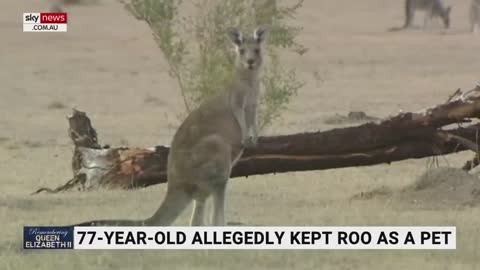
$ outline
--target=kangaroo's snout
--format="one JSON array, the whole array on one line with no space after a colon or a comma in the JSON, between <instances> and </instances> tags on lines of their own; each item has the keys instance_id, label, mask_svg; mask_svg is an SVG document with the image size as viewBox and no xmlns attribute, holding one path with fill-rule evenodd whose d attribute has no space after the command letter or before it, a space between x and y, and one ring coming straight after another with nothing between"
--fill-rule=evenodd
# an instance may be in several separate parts
<instances>
[{"instance_id":1,"label":"kangaroo's snout","mask_svg":"<svg viewBox=\"0 0 480 270\"><path fill-rule=\"evenodd\" d=\"M247 59L248 68L252 69L254 67L255 61L254 59Z\"/></svg>"}]
</instances>

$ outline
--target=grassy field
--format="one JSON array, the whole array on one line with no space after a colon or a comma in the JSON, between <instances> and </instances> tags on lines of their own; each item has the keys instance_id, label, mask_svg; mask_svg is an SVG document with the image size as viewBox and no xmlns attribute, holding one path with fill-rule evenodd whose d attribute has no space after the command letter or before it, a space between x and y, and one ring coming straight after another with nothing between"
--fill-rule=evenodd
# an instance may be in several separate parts
<instances>
[{"instance_id":1,"label":"grassy field","mask_svg":"<svg viewBox=\"0 0 480 270\"><path fill-rule=\"evenodd\" d=\"M23 251L22 246L22 229L24 225L63 225L96 218L144 218L157 207L165 192L164 185L133 192L117 191L74 192L55 195L29 195L38 187L59 185L69 179L72 150L67 134L65 117L72 107L87 111L94 122L101 142L113 145L148 146L169 143L184 111L176 83L167 74L167 66L146 25L129 16L118 1L105 0L93 5L69 7L69 28L66 34L49 34L21 33L21 13L46 11L47 5L41 1L0 1L0 27L3 39L0 43L0 109L0 221L0 269L50 269L58 265L65 269L374 269L470 270L480 269L480 210L479 206L467 207L454 196L445 203L438 198L450 198L449 189L432 189L433 196L423 199L423 194L399 195L428 169L427 159L409 160L388 165L260 176L232 180L228 188L227 221L258 225L457 225L457 250L449 251ZM284 55L306 83L281 120L263 134L282 134L310 130L325 130L341 126L324 123L334 115L360 110L377 117L386 117L402 111L416 111L444 101L456 88L469 89L480 79L480 37L468 34L468 0L453 1L452 28L447 31L438 28L392 32L386 30L403 24L403 0L306 0L295 23L304 27L300 40L310 50L303 58ZM441 166L459 167L471 154L463 153L439 158ZM361 200L352 199L357 193L383 188L392 190L393 194ZM177 223L186 226L189 214L187 210Z\"/></svg>"}]
</instances>

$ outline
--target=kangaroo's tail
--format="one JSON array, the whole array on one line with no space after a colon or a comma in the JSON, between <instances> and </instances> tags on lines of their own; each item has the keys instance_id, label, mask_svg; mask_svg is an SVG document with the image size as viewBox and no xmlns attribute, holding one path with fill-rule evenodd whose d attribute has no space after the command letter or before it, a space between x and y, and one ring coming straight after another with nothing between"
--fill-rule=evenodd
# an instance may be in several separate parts
<instances>
[{"instance_id":1,"label":"kangaroo's tail","mask_svg":"<svg viewBox=\"0 0 480 270\"><path fill-rule=\"evenodd\" d=\"M178 190L168 190L166 196L164 200L158 209L151 217L144 220L96 220L84 222L72 225L73 226L168 226L172 224L178 216L186 207L191 202L191 198L184 191Z\"/></svg>"}]
</instances>

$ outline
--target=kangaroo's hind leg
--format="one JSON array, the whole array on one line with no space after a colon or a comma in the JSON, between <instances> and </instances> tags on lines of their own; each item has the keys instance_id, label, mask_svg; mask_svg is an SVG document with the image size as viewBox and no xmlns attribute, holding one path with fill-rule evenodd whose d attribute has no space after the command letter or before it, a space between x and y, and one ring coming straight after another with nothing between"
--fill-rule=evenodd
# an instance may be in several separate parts
<instances>
[{"instance_id":1,"label":"kangaroo's hind leg","mask_svg":"<svg viewBox=\"0 0 480 270\"><path fill-rule=\"evenodd\" d=\"M214 217L213 221L214 225L225 225L224 214L225 188L230 175L232 165L234 161L232 159L232 147L221 136L213 135L205 138L192 149L192 153L197 153L197 157L193 157L193 161L190 165L190 177L195 178L195 196L194 194L195 204L194 211L192 215L192 225L203 223L203 216L205 199L213 195L214 210L213 208ZM234 156L237 156L241 153L236 150Z\"/></svg>"},{"instance_id":2,"label":"kangaroo's hind leg","mask_svg":"<svg viewBox=\"0 0 480 270\"><path fill-rule=\"evenodd\" d=\"M205 223L205 205L206 199L204 198L198 198L194 200L194 206L193 213L192 213L190 225L193 226L203 226Z\"/></svg>"},{"instance_id":3,"label":"kangaroo's hind leg","mask_svg":"<svg viewBox=\"0 0 480 270\"><path fill-rule=\"evenodd\" d=\"M434 19L434 12L433 7L434 6L430 7L425 10L423 26L423 29L427 29L427 28L431 27L433 19Z\"/></svg>"},{"instance_id":4,"label":"kangaroo's hind leg","mask_svg":"<svg viewBox=\"0 0 480 270\"><path fill-rule=\"evenodd\" d=\"M414 8L410 0L406 0L405 3L405 22L403 28L409 28L412 26L414 18L415 13Z\"/></svg>"},{"instance_id":5,"label":"kangaroo's hind leg","mask_svg":"<svg viewBox=\"0 0 480 270\"><path fill-rule=\"evenodd\" d=\"M225 184L221 185L218 185L212 195L213 195L213 209L212 222L214 226L224 226L225 224L225 200L226 186L227 182L225 180ZM227 178L228 180L228 175Z\"/></svg>"}]
</instances>

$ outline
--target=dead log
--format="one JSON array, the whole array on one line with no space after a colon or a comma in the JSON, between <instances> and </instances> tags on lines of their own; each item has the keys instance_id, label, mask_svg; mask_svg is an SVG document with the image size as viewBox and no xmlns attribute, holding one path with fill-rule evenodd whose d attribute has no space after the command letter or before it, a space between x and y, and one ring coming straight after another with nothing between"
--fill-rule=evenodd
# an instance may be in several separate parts
<instances>
[{"instance_id":1,"label":"dead log","mask_svg":"<svg viewBox=\"0 0 480 270\"><path fill-rule=\"evenodd\" d=\"M339 128L321 132L315 132L278 136L260 137L258 145L255 149L247 149L238 163L233 169L231 177L237 177L253 175L285 172L329 169L380 164L409 159L442 155L469 149L476 153L479 124L472 124L462 128L461 123L469 123L480 116L480 86L464 93L458 91L444 103L423 111L403 113L385 120L353 127ZM57 192L78 187L82 189L113 188L131 189L167 182L166 166L169 147L161 146L147 149L135 148L101 148L97 141L97 135L85 113L75 110L69 118L70 130L69 134L75 146L72 168L75 177L64 185L53 190L44 188L37 191ZM450 124L459 124L455 129Z\"/></svg>"}]
</instances>

